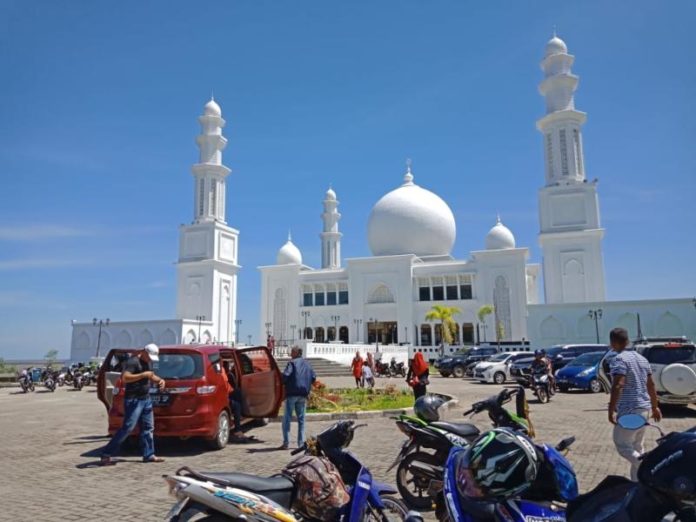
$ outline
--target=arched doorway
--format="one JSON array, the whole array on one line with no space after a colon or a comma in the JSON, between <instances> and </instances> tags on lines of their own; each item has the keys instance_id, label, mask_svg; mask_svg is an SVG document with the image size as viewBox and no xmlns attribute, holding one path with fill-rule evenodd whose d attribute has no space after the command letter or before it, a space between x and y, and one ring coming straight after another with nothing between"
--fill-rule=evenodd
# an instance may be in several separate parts
<instances>
[{"instance_id":1,"label":"arched doorway","mask_svg":"<svg viewBox=\"0 0 696 522\"><path fill-rule=\"evenodd\" d=\"M325 342L325 331L323 327L317 327L316 329L315 327L314 337L314 341L318 343L322 343Z\"/></svg>"},{"instance_id":2,"label":"arched doorway","mask_svg":"<svg viewBox=\"0 0 696 522\"><path fill-rule=\"evenodd\" d=\"M339 329L339 340L342 342L347 344L349 341L349 330L347 326L341 326Z\"/></svg>"}]
</instances>

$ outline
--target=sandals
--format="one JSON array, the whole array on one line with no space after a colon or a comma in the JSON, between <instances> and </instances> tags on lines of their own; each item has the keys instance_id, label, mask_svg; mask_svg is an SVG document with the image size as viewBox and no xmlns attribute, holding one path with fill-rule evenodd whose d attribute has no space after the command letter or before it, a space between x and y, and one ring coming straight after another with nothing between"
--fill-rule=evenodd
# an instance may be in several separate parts
<instances>
[{"instance_id":1,"label":"sandals","mask_svg":"<svg viewBox=\"0 0 696 522\"><path fill-rule=\"evenodd\" d=\"M143 462L144 463L161 463L165 461L165 459L157 456L152 456L146 459L144 457Z\"/></svg>"}]
</instances>

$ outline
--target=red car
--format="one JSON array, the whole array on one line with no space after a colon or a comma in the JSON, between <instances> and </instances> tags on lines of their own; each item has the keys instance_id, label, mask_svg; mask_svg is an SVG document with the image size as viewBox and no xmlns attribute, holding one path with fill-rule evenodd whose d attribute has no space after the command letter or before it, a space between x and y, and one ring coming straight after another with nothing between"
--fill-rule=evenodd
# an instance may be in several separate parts
<instances>
[{"instance_id":1,"label":"red car","mask_svg":"<svg viewBox=\"0 0 696 522\"><path fill-rule=\"evenodd\" d=\"M222 366L222 362L228 362L242 393L242 414L245 420L266 418L276 416L283 399L283 390L281 374L271 352L265 347L254 347L239 349L213 345L180 345L160 347L159 362L153 364L153 371L166 380L166 387L161 393L155 385L150 391L154 406L155 426L155 436L188 438L203 437L213 449L223 449L229 440L231 415ZM124 410L124 391L121 381L122 366L135 349L113 349L107 355L99 371L97 383L98 397L107 408L108 416L108 431L111 436L122 426Z\"/></svg>"}]
</instances>

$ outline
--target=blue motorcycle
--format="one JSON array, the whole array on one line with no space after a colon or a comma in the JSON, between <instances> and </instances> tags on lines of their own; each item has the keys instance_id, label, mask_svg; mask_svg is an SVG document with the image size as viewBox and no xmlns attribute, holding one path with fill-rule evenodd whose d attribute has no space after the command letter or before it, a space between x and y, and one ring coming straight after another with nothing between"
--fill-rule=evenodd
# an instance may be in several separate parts
<instances>
[{"instance_id":1,"label":"blue motorcycle","mask_svg":"<svg viewBox=\"0 0 696 522\"><path fill-rule=\"evenodd\" d=\"M296 497L296 485L290 477L279 475L265 478L241 473L196 472L188 468L181 468L173 475L164 477L177 501L166 518L172 522L185 522L203 516L205 521L230 520L254 522L297 522L308 519L303 513L294 511L293 501ZM363 425L357 425L352 421L340 421L309 440L303 447L294 450L293 454L304 452L310 455L326 457L335 465L350 493L350 500L341 510L337 520L341 522L390 522L405 521L409 511L400 500L391 496L398 492L395 488L374 480L371 473L354 454L346 450L352 440L355 430Z\"/></svg>"},{"instance_id":2,"label":"blue motorcycle","mask_svg":"<svg viewBox=\"0 0 696 522\"><path fill-rule=\"evenodd\" d=\"M531 440L527 439L534 447L539 458L538 474L528 488L517 498L497 498L475 499L468 498L461 494L457 470L458 457L469 449L453 447L450 453L446 465L443 489L443 495L446 511L440 509L438 520L457 522L499 521L503 522L562 522L566 520L565 507L556 502L567 502L578 496L578 486L576 476L572 466L562 454L575 441L573 436L562 441L555 447L544 444L533 444Z\"/></svg>"}]
</instances>

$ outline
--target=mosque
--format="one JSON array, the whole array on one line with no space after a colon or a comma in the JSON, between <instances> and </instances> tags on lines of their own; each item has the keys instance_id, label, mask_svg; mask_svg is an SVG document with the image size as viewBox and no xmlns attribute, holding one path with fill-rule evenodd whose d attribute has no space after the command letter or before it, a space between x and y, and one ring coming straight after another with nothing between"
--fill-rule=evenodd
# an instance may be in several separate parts
<instances>
[{"instance_id":1,"label":"mosque","mask_svg":"<svg viewBox=\"0 0 696 522\"><path fill-rule=\"evenodd\" d=\"M453 211L439 195L417 184L410 163L399 185L376 202L368 218L367 237L372 257L342 259L338 194L330 187L323 200L320 269L308 266L290 236L278 252L274 264L260 267L261 281L260 339L272 335L281 346L296 342L360 344L408 344L423 352L434 352L442 340L439 324L424 319L434 303L460 308L453 348L484 341L526 342L541 346L565 342L593 342L606 339L610 328L624 325L632 335L684 335L696 339L696 302L693 298L606 302L602 248L604 230L601 225L596 181L587 181L582 138L586 114L575 109L574 96L579 79L571 70L575 58L556 35L546 44L541 66L544 76L538 88L545 100L546 112L536 123L544 144L544 181L539 191L539 242L543 258L542 264L530 263L529 248L517 246L514 235L498 217L484 239L485 249L471 252L469 259L453 259L451 252L457 235ZM239 343L236 299L239 250L238 231L225 222L225 183L230 171L221 161L227 141L221 132L225 125L220 106L211 98L199 119L201 133L197 138L199 161L192 168L194 187L193 221L180 227L176 320L117 321L97 327L96 322L73 322L71 356L75 361L115 347L142 346L152 341L162 344L208 342ZM495 313L480 322L476 313L482 305L492 305ZM545 303L538 303L541 276Z\"/></svg>"}]
</instances>

